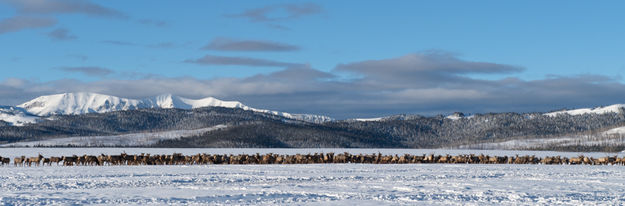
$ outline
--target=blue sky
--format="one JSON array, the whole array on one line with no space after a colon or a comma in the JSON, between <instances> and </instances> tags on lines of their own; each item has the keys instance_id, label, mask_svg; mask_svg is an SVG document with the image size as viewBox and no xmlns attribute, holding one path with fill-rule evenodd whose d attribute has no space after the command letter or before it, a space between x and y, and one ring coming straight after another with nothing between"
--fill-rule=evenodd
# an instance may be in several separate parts
<instances>
[{"instance_id":1,"label":"blue sky","mask_svg":"<svg viewBox=\"0 0 625 206\"><path fill-rule=\"evenodd\" d=\"M624 2L538 1L511 2L491 1L396 1L391 3L375 1L344 2L330 1L240 1L234 4L229 1L101 1L84 1L0 0L0 66L4 72L0 73L0 104L14 105L39 95L66 92L97 92L125 97L138 98L164 93L169 93L195 98L208 96L241 101L251 106L293 112L320 113L340 118L365 117L402 113L435 114L457 111L472 112L516 111L521 112L544 111L569 107L586 107L625 102L622 77L625 70L625 51Z\"/></svg>"}]
</instances>

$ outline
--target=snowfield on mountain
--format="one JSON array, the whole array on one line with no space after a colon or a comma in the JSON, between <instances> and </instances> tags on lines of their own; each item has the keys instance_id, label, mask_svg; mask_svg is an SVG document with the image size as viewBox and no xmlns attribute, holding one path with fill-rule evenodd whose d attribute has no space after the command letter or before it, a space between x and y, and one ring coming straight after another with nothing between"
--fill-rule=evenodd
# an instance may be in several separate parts
<instances>
[{"instance_id":1,"label":"snowfield on mountain","mask_svg":"<svg viewBox=\"0 0 625 206\"><path fill-rule=\"evenodd\" d=\"M288 118L304 121L318 123L324 122L333 120L332 118L320 115L304 114L293 114L284 112L253 108L245 105L237 101L224 101L211 97L200 99L190 99L176 96L169 94L146 98L141 100L124 98L94 93L82 93L69 93L41 96L16 106L17 107L4 107L0 108L0 120L10 123L14 126L21 126L25 123L34 123L37 116L44 117L54 115L77 115L91 113L100 113L152 108L163 108L192 109L204 107L214 107L237 108L258 112L267 113ZM12 108L24 111L20 113L8 112Z\"/></svg>"},{"instance_id":2,"label":"snowfield on mountain","mask_svg":"<svg viewBox=\"0 0 625 206\"><path fill-rule=\"evenodd\" d=\"M36 122L39 117L32 115L25 111L21 108L9 106L0 106L0 120L4 121L14 126L22 126L25 124L32 123L36 123Z\"/></svg>"},{"instance_id":3,"label":"snowfield on mountain","mask_svg":"<svg viewBox=\"0 0 625 206\"><path fill-rule=\"evenodd\" d=\"M615 105L603 106L605 107L587 108L582 108L578 109L566 110L559 111L547 113L544 115L553 116L561 115L565 114L572 115L595 114L618 113L623 113L623 109L625 108L625 104L613 104Z\"/></svg>"}]
</instances>

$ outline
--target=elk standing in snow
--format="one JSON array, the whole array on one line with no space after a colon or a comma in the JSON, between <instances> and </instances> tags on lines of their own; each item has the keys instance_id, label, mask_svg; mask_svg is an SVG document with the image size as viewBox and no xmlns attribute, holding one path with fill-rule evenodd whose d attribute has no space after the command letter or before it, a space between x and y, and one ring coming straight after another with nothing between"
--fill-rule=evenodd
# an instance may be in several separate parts
<instances>
[{"instance_id":1,"label":"elk standing in snow","mask_svg":"<svg viewBox=\"0 0 625 206\"><path fill-rule=\"evenodd\" d=\"M27 159L26 160L26 164L27 162L28 166L32 166L33 162L36 166L39 166L41 161L44 157L40 154L36 157L30 157Z\"/></svg>"}]
</instances>

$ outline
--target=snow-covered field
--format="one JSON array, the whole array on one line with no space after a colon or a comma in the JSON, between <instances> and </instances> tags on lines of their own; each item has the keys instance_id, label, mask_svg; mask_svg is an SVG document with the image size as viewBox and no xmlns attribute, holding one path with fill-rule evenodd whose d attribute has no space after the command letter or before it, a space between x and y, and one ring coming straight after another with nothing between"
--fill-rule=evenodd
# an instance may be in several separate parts
<instances>
[{"instance_id":1,"label":"snow-covered field","mask_svg":"<svg viewBox=\"0 0 625 206\"><path fill-rule=\"evenodd\" d=\"M577 205L617 205L625 201L625 171L622 166L546 165L470 165L424 164L402 165L319 164L315 165L219 165L197 166L121 166L99 167L82 166L76 167L0 167L0 204L6 205L19 204L106 204L117 205L121 204L230 205L237 204L270 205L298 204L329 205L529 205L541 204L546 205L562 204Z\"/></svg>"},{"instance_id":2,"label":"snow-covered field","mask_svg":"<svg viewBox=\"0 0 625 206\"><path fill-rule=\"evenodd\" d=\"M582 155L594 158L617 155L623 157L625 153L585 152L566 152L544 151L503 150L479 150L457 149L358 149L336 148L317 148L295 149L265 148L23 148L19 147L13 148L9 147L5 148L0 147L0 156L7 157L15 157L23 155L28 156L37 156L39 153L46 157L51 156L93 155L108 154L106 155L120 154L124 152L128 154L139 154L143 153L156 155L157 154L166 154L181 153L184 155L192 155L204 153L209 154L265 154L269 153L290 155L299 154L330 153L328 152L339 153L347 152L351 154L375 154L380 153L384 155L401 155L405 154L418 155L428 154L443 155L462 155L473 154L477 155L481 154L488 155L504 156L525 155L534 155L538 157L552 156L571 157L575 157Z\"/></svg>"},{"instance_id":3,"label":"snow-covered field","mask_svg":"<svg viewBox=\"0 0 625 206\"><path fill-rule=\"evenodd\" d=\"M79 205L83 204L132 205L142 204L175 205L320 205L508 205L551 205L558 204L581 205L618 205L625 201L625 166L553 165L522 165L416 164L388 165L362 164L314 164L310 165L216 165L172 166L54 166L28 167L0 166L0 205L43 204ZM168 148L0 148L0 156L11 157L19 155L34 156L40 153L45 156L57 156L79 154L114 154L124 152L131 154L143 153L162 154L182 153L187 155L200 153L221 154L244 154L267 153L288 154L324 152L363 154L379 153L388 154L481 154L498 155L577 156L581 154L598 157L624 154L551 152L547 151L470 150L371 149L190 149Z\"/></svg>"}]
</instances>

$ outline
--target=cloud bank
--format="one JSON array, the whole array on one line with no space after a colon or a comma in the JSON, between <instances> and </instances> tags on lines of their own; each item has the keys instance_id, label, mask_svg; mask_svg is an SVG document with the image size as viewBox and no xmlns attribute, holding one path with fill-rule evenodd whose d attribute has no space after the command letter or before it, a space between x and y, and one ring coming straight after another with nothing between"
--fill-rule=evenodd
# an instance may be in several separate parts
<instances>
[{"instance_id":1,"label":"cloud bank","mask_svg":"<svg viewBox=\"0 0 625 206\"><path fill-rule=\"evenodd\" d=\"M257 8L249 9L242 12L243 13L226 15L226 17L239 18L244 18L250 21L255 22L270 22L286 20L295 19L299 18L304 16L317 14L322 12L323 8L319 5L314 3L303 3L301 4L281 4L273 5ZM281 15L271 15L278 13L285 13Z\"/></svg>"},{"instance_id":2,"label":"cloud bank","mask_svg":"<svg viewBox=\"0 0 625 206\"><path fill-rule=\"evenodd\" d=\"M11 32L19 31L25 29L48 27L56 24L57 21L53 18L40 17L20 16L16 16L9 18L0 20L0 34Z\"/></svg>"},{"instance_id":3,"label":"cloud bank","mask_svg":"<svg viewBox=\"0 0 625 206\"><path fill-rule=\"evenodd\" d=\"M15 8L18 13L27 14L67 14L71 13L78 14L83 14L93 16L106 17L123 18L127 18L127 15L119 11L92 3L88 1L78 0L1 0L2 3L7 3Z\"/></svg>"},{"instance_id":4,"label":"cloud bank","mask_svg":"<svg viewBox=\"0 0 625 206\"><path fill-rule=\"evenodd\" d=\"M537 80L524 80L512 77L491 80L469 77L473 74L513 75L523 71L522 67L497 63L468 61L451 54L436 52L425 52L409 54L393 58L370 60L340 64L331 71L323 71L304 65L241 57L206 56L189 62L204 65L228 65L271 66L284 67L281 71L242 78L230 78L200 79L192 77L169 78L154 76L137 79L107 79L91 82L68 79L46 82L39 82L20 79L6 79L0 83L0 104L17 104L39 95L66 92L95 92L133 98L138 98L166 93L170 93L192 98L211 96L227 100L237 100L254 107L271 109L289 112L323 114L338 118L372 117L402 113L433 115L438 114L447 114L457 111L470 113L501 112L513 111L518 112L548 111L561 108L586 107L618 103L625 103L622 93L625 89L625 85L615 78L593 75L565 76L551 76ZM90 73L88 69L82 68L74 72ZM353 74L346 77L344 73Z\"/></svg>"},{"instance_id":5,"label":"cloud bank","mask_svg":"<svg viewBox=\"0 0 625 206\"><path fill-rule=\"evenodd\" d=\"M88 1L76 0L0 0L0 2L8 5L12 7L16 10L16 16L0 20L0 34L34 28L49 27L55 25L57 21L54 15L65 14L81 14L90 16L125 19L129 17L122 12L95 4ZM47 35L54 38L61 36L63 31L54 32Z\"/></svg>"},{"instance_id":6,"label":"cloud bank","mask_svg":"<svg viewBox=\"0 0 625 206\"><path fill-rule=\"evenodd\" d=\"M49 37L54 40L70 40L77 39L78 37L74 35L70 34L70 33L67 29L63 28L59 28L52 31L47 34L48 36Z\"/></svg>"},{"instance_id":7,"label":"cloud bank","mask_svg":"<svg viewBox=\"0 0 625 206\"><path fill-rule=\"evenodd\" d=\"M237 40L225 38L216 38L207 45L201 48L205 50L226 51L264 51L273 52L296 51L300 49L300 48L296 46L282 43L268 41L250 40Z\"/></svg>"},{"instance_id":8,"label":"cloud bank","mask_svg":"<svg viewBox=\"0 0 625 206\"><path fill-rule=\"evenodd\" d=\"M291 29L288 27L277 23L286 21L298 19L302 17L307 16L318 14L323 12L323 7L317 4L313 3L298 3L296 4L278 4L272 5L256 8L249 9L237 14L228 14L223 16L233 18L242 18L254 23L260 23L264 24L269 28L286 31Z\"/></svg>"},{"instance_id":9,"label":"cloud bank","mask_svg":"<svg viewBox=\"0 0 625 206\"><path fill-rule=\"evenodd\" d=\"M84 67L64 67L58 68L58 70L71 73L78 73L89 76L105 76L113 73L113 70L108 69L106 68L91 66L86 66Z\"/></svg>"},{"instance_id":10,"label":"cloud bank","mask_svg":"<svg viewBox=\"0 0 625 206\"><path fill-rule=\"evenodd\" d=\"M244 57L230 57L226 56L204 55L206 56L196 59L190 59L183 61L187 63L192 63L202 65L232 65L241 66L262 67L295 67L302 66L302 64L290 63L263 59Z\"/></svg>"}]
</instances>

